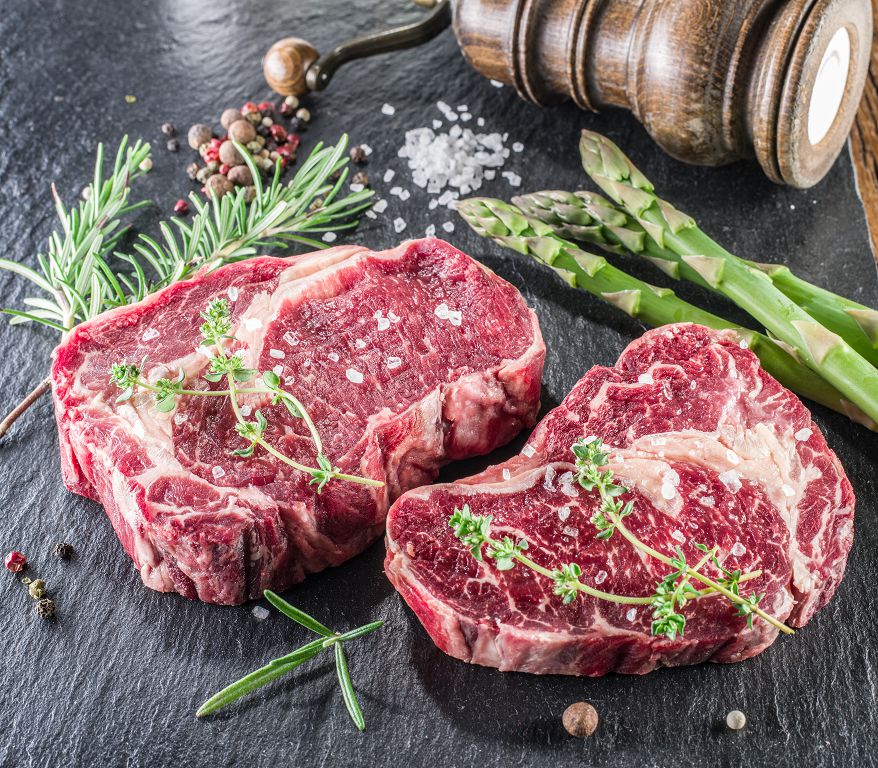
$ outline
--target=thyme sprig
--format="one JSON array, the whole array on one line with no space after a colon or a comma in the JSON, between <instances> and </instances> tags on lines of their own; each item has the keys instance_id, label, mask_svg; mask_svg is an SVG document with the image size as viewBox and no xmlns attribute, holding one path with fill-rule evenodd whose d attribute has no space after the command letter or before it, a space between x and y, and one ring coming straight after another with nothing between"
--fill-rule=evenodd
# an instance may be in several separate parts
<instances>
[{"instance_id":1,"label":"thyme sprig","mask_svg":"<svg viewBox=\"0 0 878 768\"><path fill-rule=\"evenodd\" d=\"M497 540L491 537L492 516L475 516L468 505L455 509L448 522L455 536L467 547L474 558L481 561L484 554L493 560L498 570L509 570L519 563L554 582L553 592L566 604L573 602L580 593L617 604L648 605L653 609L651 634L673 640L684 635L686 619L682 611L689 602L718 594L727 598L751 628L756 615L784 633L792 634L793 630L758 607L762 594L740 595L740 584L762 575L761 569L745 572L725 568L720 561L718 548L699 543L695 545L704 555L693 565L688 564L686 556L678 545L670 557L646 545L629 530L622 520L634 513L633 501L621 500L628 489L613 482L613 472L606 468L608 454L602 442L595 437L578 440L572 447L577 469L576 479L584 490L598 492L601 504L589 520L596 529L596 538L607 541L617 531L637 550L673 569L657 585L652 595L642 597L616 594L596 589L582 581L582 568L576 563L566 563L555 569L546 568L524 554L530 545L523 539L515 541L509 535ZM721 575L713 578L706 576L701 570L711 564ZM691 581L699 581L704 587L698 590Z\"/></svg>"},{"instance_id":2,"label":"thyme sprig","mask_svg":"<svg viewBox=\"0 0 878 768\"><path fill-rule=\"evenodd\" d=\"M278 610L286 616L319 636L317 639L284 656L278 658L233 683L208 699L196 712L197 718L210 714L265 685L275 679L290 672L328 648L333 648L337 675L346 709L355 725L360 731L365 730L365 721L355 693L343 644L370 634L384 624L383 620L378 620L344 633L335 632L304 612L292 605L270 590L264 590L264 597Z\"/></svg>"},{"instance_id":3,"label":"thyme sprig","mask_svg":"<svg viewBox=\"0 0 878 768\"><path fill-rule=\"evenodd\" d=\"M231 333L232 326L230 309L227 300L220 298L210 301L200 316L203 321L200 329L204 348L213 352L208 373L202 374L202 378L213 383L226 379L227 390L198 390L184 387L185 375L182 370L173 378L160 378L151 384L143 375L144 362L138 365L124 361L112 364L110 372L110 381L122 390L115 402L120 403L131 399L139 389L152 392L156 410L166 413L174 410L178 396L195 396L228 397L236 419L235 432L247 442L246 446L232 451L232 456L249 457L253 455L257 446L289 466L310 476L310 483L319 495L329 482L335 479L372 487L383 487L384 482L342 472L325 456L319 432L304 406L293 394L283 389L279 376L273 370L261 373L261 383L257 380L252 387L240 388L238 384L252 382L259 374L258 370L246 367L241 353L228 351L225 343L237 341ZM271 404L282 403L293 417L300 419L305 423L316 450L316 467L310 467L287 456L272 446L266 439L268 421L261 410L256 410L253 421L246 418L238 401L240 395L269 395Z\"/></svg>"},{"instance_id":4,"label":"thyme sprig","mask_svg":"<svg viewBox=\"0 0 878 768\"><path fill-rule=\"evenodd\" d=\"M193 192L189 197L194 214L188 221L175 218L160 223L158 240L142 233L127 254L117 250L127 228L121 224L124 216L150 203L129 201L130 182L144 172L151 147L139 141L129 147L127 136L121 141L111 173L104 178L104 147L98 146L93 180L82 201L68 211L53 185L52 190L60 227L50 237L46 253L37 255L38 269L0 258L0 268L25 278L39 290L39 295L24 299L25 309L0 309L13 317L10 323L36 322L66 334L76 325L108 309L136 302L169 284L192 276L195 272L248 258L267 248L300 243L316 249L327 247L311 235L354 228L358 223L357 214L369 207L372 190L341 194L347 177L346 134L334 145L318 144L289 183L281 184L279 164L269 184L264 184L245 147L235 144L254 178L255 196L248 202L244 188L220 198L212 197L206 201ZM51 388L46 378L0 422L0 438L22 414Z\"/></svg>"}]
</instances>

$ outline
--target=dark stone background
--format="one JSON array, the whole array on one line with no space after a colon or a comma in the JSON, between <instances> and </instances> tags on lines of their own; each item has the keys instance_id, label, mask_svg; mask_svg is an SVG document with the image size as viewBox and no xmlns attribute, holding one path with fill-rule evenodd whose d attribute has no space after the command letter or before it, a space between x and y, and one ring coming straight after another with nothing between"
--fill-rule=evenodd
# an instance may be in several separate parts
<instances>
[{"instance_id":1,"label":"dark stone background","mask_svg":"<svg viewBox=\"0 0 878 768\"><path fill-rule=\"evenodd\" d=\"M358 734L345 713L329 657L202 723L193 717L198 703L234 678L306 641L305 631L276 614L259 623L249 607L215 607L144 589L99 506L67 493L61 483L50 401L44 398L0 445L0 550L22 549L56 592L58 621L37 620L22 586L6 572L0 574L3 629L0 656L0 765L15 766L439 765L846 766L874 764L876 625L873 594L878 542L875 435L817 407L815 417L845 464L859 498L856 540L847 577L834 601L808 627L744 664L663 670L643 678L613 676L603 679L542 678L470 667L439 653L383 576L381 543L343 567L313 577L287 594L293 603L342 630L381 616L387 627L349 649L352 671L369 728ZM135 191L158 204L137 223L149 231L189 187L184 171L190 153L168 154L158 127L163 122L217 121L221 109L267 95L259 67L261 54L278 37L300 33L325 50L334 41L420 14L401 0L325 0L321 3L235 0L94 3L83 0L4 0L0 5L0 229L5 257L31 262L54 224L48 184L54 179L68 202L87 180L97 140L115 144L124 132L153 141L156 167ZM585 184L576 153L577 130L586 125L605 132L626 147L671 199L734 251L757 260L783 260L804 276L871 305L878 305L878 283L848 156L842 157L824 182L809 192L775 187L750 163L712 170L687 167L660 154L633 120L622 114L586 115L569 106L542 112L469 72L449 33L420 49L349 66L313 105L316 117L305 148L319 137L332 140L344 130L375 148L369 168L380 194L384 168L405 170L396 153L407 128L431 124L437 99L463 105L527 148L506 167L523 175L525 189ZM405 204L392 197L388 212L349 238L378 249L398 242L390 221L400 214L409 222L403 237L419 236L429 222L455 221L457 230L447 238L520 287L540 316L549 351L545 377L545 406L555 405L591 364L609 363L642 328L614 310L568 288L532 262L473 237L450 211L427 212L425 196L414 192ZM5 411L46 374L55 335L45 330L11 327L0 322L0 410ZM560 715L568 703L585 698L601 712L600 730L588 741L570 740L560 727ZM20 307L24 283L2 274L0 304ZM728 733L721 722L731 708L742 708L750 720L745 733ZM70 540L78 553L69 565L50 557L49 548L57 540ZM482 191L507 198L513 191L500 179ZM722 302L682 289L716 311L731 312ZM384 101L398 108L393 119L379 113ZM631 266L655 281L656 272Z\"/></svg>"}]
</instances>

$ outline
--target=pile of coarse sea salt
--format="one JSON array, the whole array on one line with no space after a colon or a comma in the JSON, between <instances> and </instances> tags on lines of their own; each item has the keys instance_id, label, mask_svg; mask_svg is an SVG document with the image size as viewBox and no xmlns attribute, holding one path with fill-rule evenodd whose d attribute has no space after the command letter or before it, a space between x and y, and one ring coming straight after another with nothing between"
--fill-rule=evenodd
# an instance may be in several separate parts
<instances>
[{"instance_id":1,"label":"pile of coarse sea salt","mask_svg":"<svg viewBox=\"0 0 878 768\"><path fill-rule=\"evenodd\" d=\"M404 145L398 150L398 156L407 161L413 184L434 196L427 205L431 211L441 206L452 208L457 200L480 189L485 181L494 180L499 172L513 188L521 185L521 177L512 171L500 171L512 152L523 152L524 146L519 141L507 149L508 134L496 132L478 132L465 125L475 120L476 129L485 127L485 120L480 117L474 119L467 105L461 105L454 109L441 100L436 106L446 121L434 119L431 127L419 127L406 132ZM388 194L406 202L412 193L400 186L392 186ZM387 208L387 200L380 200L365 214L372 219ZM403 218L398 217L393 221L395 232L400 233L408 226ZM394 170L388 169L382 178L385 183L390 185L396 174ZM448 234L454 230L454 222L446 221L440 226ZM436 235L436 225L430 224L426 231L427 237ZM447 123L451 125L446 132L442 130Z\"/></svg>"}]
</instances>

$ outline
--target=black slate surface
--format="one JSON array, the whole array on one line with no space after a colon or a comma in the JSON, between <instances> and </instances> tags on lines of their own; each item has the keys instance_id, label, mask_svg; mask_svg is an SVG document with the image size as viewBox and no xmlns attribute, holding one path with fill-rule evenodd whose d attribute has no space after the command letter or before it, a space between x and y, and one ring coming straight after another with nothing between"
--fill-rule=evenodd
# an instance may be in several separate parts
<instances>
[{"instance_id":1,"label":"black slate surface","mask_svg":"<svg viewBox=\"0 0 878 768\"><path fill-rule=\"evenodd\" d=\"M287 594L291 601L339 629L384 617L387 627L350 649L351 667L369 727L358 734L344 712L330 660L319 661L208 721L196 721L193 710L209 695L241 674L305 641L306 632L276 614L257 622L251 607L217 608L144 589L99 506L66 492L61 482L51 403L44 398L0 445L0 550L21 549L56 592L59 615L55 623L37 620L20 583L0 572L3 637L0 655L0 766L476 765L505 766L873 765L876 726L874 574L878 565L878 490L875 479L876 436L817 407L815 417L844 463L858 496L856 540L846 578L833 602L807 627L746 664L665 670L642 678L614 676L596 680L504 674L459 663L438 652L382 574L382 544L340 568L313 577ZM407 128L431 124L438 98L462 106L527 147L506 166L524 176L524 189L585 184L576 156L577 130L585 125L606 132L630 151L670 198L734 251L758 260L784 260L804 276L869 304L878 305L878 281L848 156L842 157L824 182L811 191L794 191L769 184L752 163L711 170L687 167L661 155L634 121L624 114L585 115L570 107L542 112L469 72L448 33L421 49L349 66L313 104L316 117L305 147L346 130L375 149L368 167L379 193L388 192L380 177L388 166L414 194L405 204L392 197L387 213L348 238L378 249L398 242L390 222L399 215L409 222L403 237L419 236L430 222L456 225L447 238L517 285L539 313L549 350L544 383L545 407L553 407L592 364L609 363L642 328L615 311L572 291L531 262L479 240L445 209L427 212L425 195L413 189L396 154ZM30 262L54 223L48 185L53 178L68 201L87 180L95 141L115 143L125 131L154 141L155 169L136 189L158 205L138 223L149 229L189 187L183 170L189 154L167 154L159 124L216 121L221 110L267 94L259 70L260 55L277 37L300 33L325 50L334 40L420 14L401 0L326 0L322 3L232 0L141 3L31 0L0 5L0 229L6 257ZM13 328L0 322L0 407L4 412L45 375L55 336L49 331ZM579 698L593 701L603 718L598 732L586 742L569 739L559 726L562 709ZM0 273L0 299L5 306L20 306L23 282ZM750 723L742 734L725 731L721 721L731 708L743 709ZM66 564L48 554L57 539L73 542L77 556ZM483 192L507 197L514 191L500 179ZM719 301L682 289L714 310L732 312ZM480 464L452 467L446 475L469 473ZM379 113L384 101L397 107L393 119ZM630 265L656 281L656 273Z\"/></svg>"}]
</instances>

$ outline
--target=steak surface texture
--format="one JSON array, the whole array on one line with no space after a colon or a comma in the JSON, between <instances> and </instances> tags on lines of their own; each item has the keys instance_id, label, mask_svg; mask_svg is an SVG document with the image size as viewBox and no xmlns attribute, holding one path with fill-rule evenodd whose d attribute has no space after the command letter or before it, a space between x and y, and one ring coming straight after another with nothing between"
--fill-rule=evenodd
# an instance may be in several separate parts
<instances>
[{"instance_id":1,"label":"steak surface texture","mask_svg":"<svg viewBox=\"0 0 878 768\"><path fill-rule=\"evenodd\" d=\"M477 562L448 526L449 517L466 503L475 515L492 515L492 537L528 541L527 555L550 570L572 561L582 566L582 582L606 592L645 598L672 569L635 549L618 531L609 540L599 540L590 519L599 506L598 492L586 492L576 481L571 445L581 437L598 436L610 447L608 463L635 509L624 523L646 544L671 557L678 546L693 565L703 556L696 544L717 545L726 569L763 572L760 577L741 583L741 594L764 594L759 607L792 626L801 627L831 598L842 578L853 537L854 494L840 464L800 401L761 369L757 358L732 334L683 323L650 331L625 349L615 367L592 367L561 404L543 419L518 457L465 480L413 490L396 501L388 516L386 573L439 647L448 654L473 663L511 670L596 676L611 672L646 673L658 667L711 661L734 662L756 655L772 643L779 631L757 617L750 628L731 603L717 594L687 603L685 634L672 640L651 634L652 608L648 605L623 605L582 595L566 606L553 592L553 581L520 565L499 572L490 558ZM703 571L713 578L722 574L711 564Z\"/></svg>"},{"instance_id":2,"label":"steak surface texture","mask_svg":"<svg viewBox=\"0 0 878 768\"><path fill-rule=\"evenodd\" d=\"M54 353L52 379L64 481L70 490L101 502L147 587L223 605L261 597L264 588L283 589L312 573L349 559L382 534L388 505L403 492L433 479L442 463L491 451L536 422L545 351L536 318L515 288L440 239L411 241L384 253L346 246L290 258L258 257L172 285L138 304L113 310L75 328ZM236 420L227 396L182 396L171 414L157 412L151 394L141 391L125 402L115 402L120 392L108 377L113 362L141 363L149 381L184 373L186 389L227 389L226 381L211 384L201 377L209 368L211 351L200 346L200 312L216 297L228 300L233 326L229 351L241 351L246 366L278 373L285 387L305 405L321 436L327 458L344 472L385 482L381 489L333 479L319 496L305 475L258 448L250 459L230 455L247 444L235 431ZM263 394L239 396L245 417L261 409L268 421L266 440L285 455L310 467L316 466L315 448L304 423Z\"/></svg>"}]
</instances>

